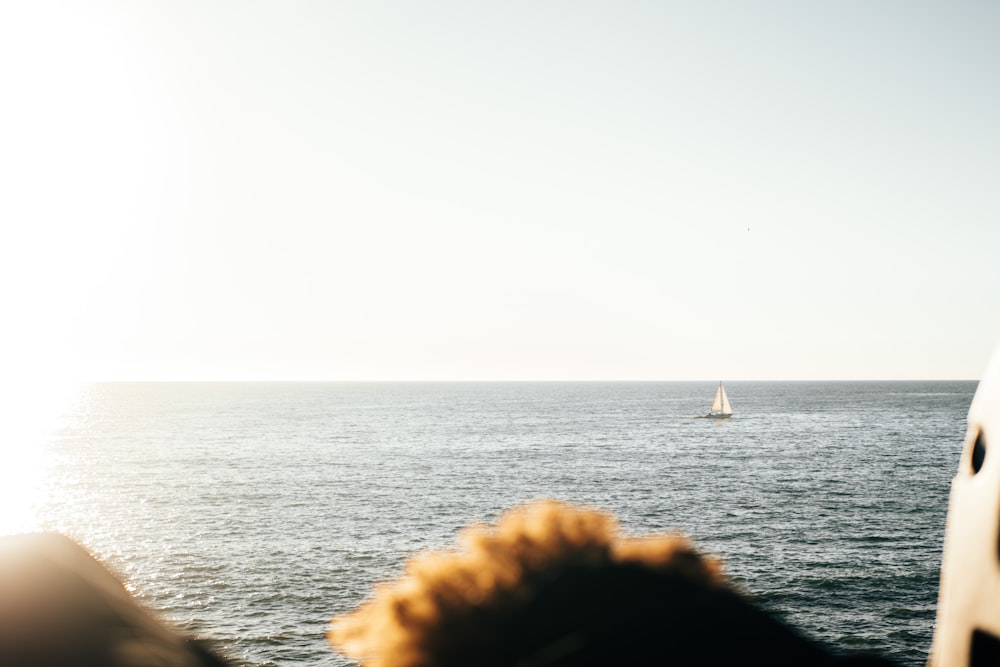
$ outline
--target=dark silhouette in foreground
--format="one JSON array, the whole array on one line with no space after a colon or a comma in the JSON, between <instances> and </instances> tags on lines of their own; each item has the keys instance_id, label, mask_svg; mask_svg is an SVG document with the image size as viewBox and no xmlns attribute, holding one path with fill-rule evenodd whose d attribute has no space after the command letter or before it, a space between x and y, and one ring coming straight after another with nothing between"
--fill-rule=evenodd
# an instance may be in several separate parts
<instances>
[{"instance_id":1,"label":"dark silhouette in foreground","mask_svg":"<svg viewBox=\"0 0 1000 667\"><path fill-rule=\"evenodd\" d=\"M378 587L373 598L353 614L335 618L328 638L334 647L366 667L572 667L620 665L889 665L887 661L871 656L838 656L755 606L725 583L718 561L699 555L683 537L620 538L615 521L605 513L547 501L519 508L505 515L495 527L473 526L461 535L461 551L424 554L412 559L402 580Z\"/></svg>"},{"instance_id":2,"label":"dark silhouette in foreground","mask_svg":"<svg viewBox=\"0 0 1000 667\"><path fill-rule=\"evenodd\" d=\"M220 667L225 664L201 643L187 638L165 625L135 601L118 579L81 547L69 539L55 534L29 534L0 538L0 665L8 667Z\"/></svg>"},{"instance_id":3,"label":"dark silhouette in foreground","mask_svg":"<svg viewBox=\"0 0 1000 667\"><path fill-rule=\"evenodd\" d=\"M462 551L424 554L412 559L402 580L380 587L371 601L352 614L335 619L328 637L334 646L367 667L574 667L618 665L888 665L875 657L839 657L761 610L726 584L718 561L701 555L681 536L622 538L608 513L546 501L513 510L494 527L476 526L462 533ZM132 598L119 580L79 545L60 535L36 534L0 538L0 667L220 667L226 663L201 643L170 629Z\"/></svg>"}]
</instances>

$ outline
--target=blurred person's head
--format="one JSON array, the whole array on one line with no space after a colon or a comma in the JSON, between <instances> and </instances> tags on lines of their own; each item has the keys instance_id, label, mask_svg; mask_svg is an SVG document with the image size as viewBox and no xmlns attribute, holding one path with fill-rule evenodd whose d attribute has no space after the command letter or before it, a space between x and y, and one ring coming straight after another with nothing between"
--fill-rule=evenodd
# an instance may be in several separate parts
<instances>
[{"instance_id":1,"label":"blurred person's head","mask_svg":"<svg viewBox=\"0 0 1000 667\"><path fill-rule=\"evenodd\" d=\"M546 501L512 510L493 527L476 525L461 533L461 550L423 554L411 559L402 580L377 587L373 598L352 614L336 618L327 637L336 648L366 667L561 667L597 665L835 665L839 658L761 610L726 585L719 561L701 555L680 536L621 537L615 519L603 512Z\"/></svg>"}]
</instances>

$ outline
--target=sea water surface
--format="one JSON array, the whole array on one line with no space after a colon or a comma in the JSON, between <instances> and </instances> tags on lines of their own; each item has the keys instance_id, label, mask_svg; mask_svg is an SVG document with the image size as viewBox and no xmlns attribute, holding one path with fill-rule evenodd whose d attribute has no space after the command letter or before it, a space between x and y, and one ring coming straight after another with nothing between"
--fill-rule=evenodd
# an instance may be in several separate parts
<instances>
[{"instance_id":1,"label":"sea water surface","mask_svg":"<svg viewBox=\"0 0 1000 667\"><path fill-rule=\"evenodd\" d=\"M975 382L726 383L736 414L724 421L693 418L706 412L715 383L464 383L460 384L200 383L104 384L85 387L46 444L33 512L39 528L63 531L81 541L124 577L131 591L187 631L214 639L241 665L347 665L322 638L333 615L354 609L379 581L395 577L414 551L451 545L458 530L472 520L491 520L515 504L538 498L556 498L611 509L630 533L679 530L691 535L700 549L723 557L731 580L766 606L811 635L840 649L877 651L906 665L924 664L932 635L949 484L957 465Z\"/></svg>"}]
</instances>

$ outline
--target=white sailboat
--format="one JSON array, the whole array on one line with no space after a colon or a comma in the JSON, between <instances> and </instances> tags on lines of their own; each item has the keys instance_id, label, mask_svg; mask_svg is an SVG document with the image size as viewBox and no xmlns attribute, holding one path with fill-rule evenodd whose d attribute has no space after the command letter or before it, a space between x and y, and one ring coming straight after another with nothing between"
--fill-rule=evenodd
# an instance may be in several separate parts
<instances>
[{"instance_id":1,"label":"white sailboat","mask_svg":"<svg viewBox=\"0 0 1000 667\"><path fill-rule=\"evenodd\" d=\"M704 416L709 418L722 419L730 418L733 413L726 391L721 381L720 382L712 404L710 413Z\"/></svg>"}]
</instances>

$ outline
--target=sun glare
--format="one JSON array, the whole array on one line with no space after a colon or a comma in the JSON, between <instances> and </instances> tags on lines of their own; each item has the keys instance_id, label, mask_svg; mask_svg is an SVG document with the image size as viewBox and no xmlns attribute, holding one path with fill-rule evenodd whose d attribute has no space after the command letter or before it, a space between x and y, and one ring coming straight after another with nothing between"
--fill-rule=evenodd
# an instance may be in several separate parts
<instances>
[{"instance_id":1,"label":"sun glare","mask_svg":"<svg viewBox=\"0 0 1000 667\"><path fill-rule=\"evenodd\" d=\"M41 529L41 519L37 511L46 491L46 459L49 439L64 418L71 403L78 392L78 386L51 382L44 387L37 384L6 385L0 388L0 399L6 405L14 407L0 425L0 535L34 531Z\"/></svg>"}]
</instances>

